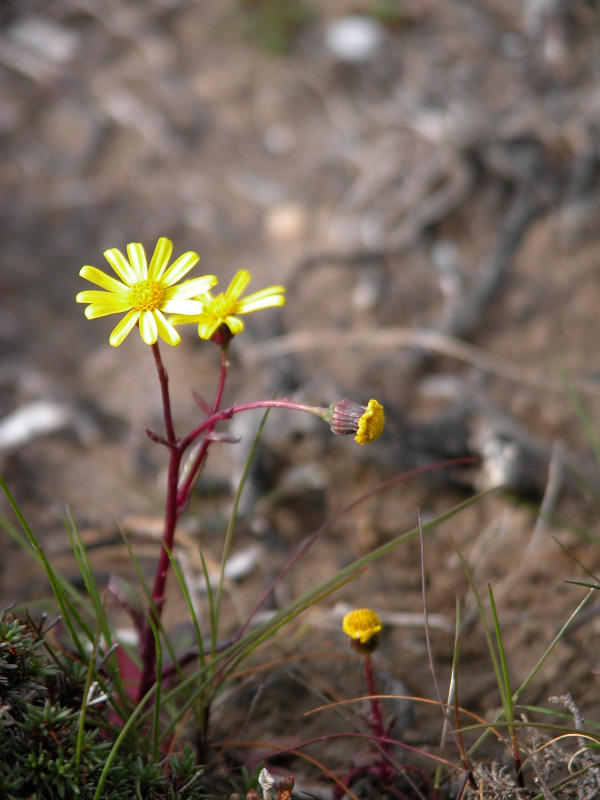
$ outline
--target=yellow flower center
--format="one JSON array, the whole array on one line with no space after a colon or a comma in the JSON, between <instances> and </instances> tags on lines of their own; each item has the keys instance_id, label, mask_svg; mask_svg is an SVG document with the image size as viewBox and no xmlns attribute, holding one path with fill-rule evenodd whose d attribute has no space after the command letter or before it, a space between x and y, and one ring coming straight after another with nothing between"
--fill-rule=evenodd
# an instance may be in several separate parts
<instances>
[{"instance_id":1,"label":"yellow flower center","mask_svg":"<svg viewBox=\"0 0 600 800\"><path fill-rule=\"evenodd\" d=\"M343 620L343 629L344 633L354 640L358 640L361 644L365 644L382 630L382 624L376 612L370 609L356 609L346 614Z\"/></svg>"},{"instance_id":2,"label":"yellow flower center","mask_svg":"<svg viewBox=\"0 0 600 800\"><path fill-rule=\"evenodd\" d=\"M164 289L161 285L150 279L146 279L135 284L131 287L130 294L130 300L132 308L137 311L153 311L161 308L163 304L165 294Z\"/></svg>"},{"instance_id":3,"label":"yellow flower center","mask_svg":"<svg viewBox=\"0 0 600 800\"><path fill-rule=\"evenodd\" d=\"M236 314L238 310L238 303L236 299L229 297L224 293L220 293L214 298L213 298L211 303L205 307L205 312L219 319L223 320Z\"/></svg>"},{"instance_id":4,"label":"yellow flower center","mask_svg":"<svg viewBox=\"0 0 600 800\"><path fill-rule=\"evenodd\" d=\"M363 444L376 440L382 433L385 423L385 416L383 406L377 401L371 398L366 409L359 420L357 432L355 439L356 443Z\"/></svg>"}]
</instances>

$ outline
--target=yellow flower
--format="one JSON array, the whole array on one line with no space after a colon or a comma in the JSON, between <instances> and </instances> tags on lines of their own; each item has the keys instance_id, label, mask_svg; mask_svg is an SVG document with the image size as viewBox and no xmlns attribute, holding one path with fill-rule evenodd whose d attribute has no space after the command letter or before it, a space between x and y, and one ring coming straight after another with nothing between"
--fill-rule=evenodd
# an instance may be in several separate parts
<instances>
[{"instance_id":1,"label":"yellow flower","mask_svg":"<svg viewBox=\"0 0 600 800\"><path fill-rule=\"evenodd\" d=\"M186 281L178 285L174 285L189 272L200 258L195 252L189 251L180 256L169 268L168 265L172 250L172 243L168 238L160 237L148 267L143 246L138 243L127 244L127 260L118 248L107 249L103 254L121 281L92 266L84 266L80 271L79 275L107 291L89 290L78 292L76 302L89 304L85 310L85 316L89 319L127 312L111 333L109 341L112 346L119 346L137 322L143 341L152 346L159 337L172 346L180 343L180 336L162 313L193 314L203 309L199 302L190 298L211 288L217 281L216 276L208 275Z\"/></svg>"},{"instance_id":2,"label":"yellow flower","mask_svg":"<svg viewBox=\"0 0 600 800\"><path fill-rule=\"evenodd\" d=\"M346 614L342 621L343 630L351 639L359 641L363 646L367 643L381 632L383 626L376 612L370 609L356 609Z\"/></svg>"},{"instance_id":3,"label":"yellow flower","mask_svg":"<svg viewBox=\"0 0 600 800\"><path fill-rule=\"evenodd\" d=\"M197 298L203 305L202 313L184 317L177 314L168 320L173 324L197 322L199 338L210 339L221 325L225 324L233 335L243 332L244 324L236 315L243 314L270 307L280 306L285 303L285 289L281 286L272 286L242 298L240 297L252 275L246 270L239 270L233 278L226 291L214 297L207 291L198 294Z\"/></svg>"},{"instance_id":4,"label":"yellow flower","mask_svg":"<svg viewBox=\"0 0 600 800\"><path fill-rule=\"evenodd\" d=\"M382 433L385 423L385 416L383 407L378 401L371 399L366 407L349 398L345 398L332 404L326 411L323 417L329 424L334 434L355 434L354 440L361 445L376 440Z\"/></svg>"},{"instance_id":5,"label":"yellow flower","mask_svg":"<svg viewBox=\"0 0 600 800\"><path fill-rule=\"evenodd\" d=\"M385 416L383 406L376 400L370 399L366 409L359 419L357 432L354 440L361 445L376 440L381 434L383 430L385 422Z\"/></svg>"}]
</instances>

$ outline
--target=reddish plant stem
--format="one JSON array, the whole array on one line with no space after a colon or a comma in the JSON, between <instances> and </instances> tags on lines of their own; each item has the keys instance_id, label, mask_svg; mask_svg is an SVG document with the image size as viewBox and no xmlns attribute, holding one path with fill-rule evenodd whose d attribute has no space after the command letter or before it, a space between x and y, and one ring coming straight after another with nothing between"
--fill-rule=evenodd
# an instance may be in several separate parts
<instances>
[{"instance_id":1,"label":"reddish plant stem","mask_svg":"<svg viewBox=\"0 0 600 800\"><path fill-rule=\"evenodd\" d=\"M219 410L224 390L228 370L227 344L220 345L221 362L217 387L208 418L183 439L178 439L175 432L172 416L168 384L168 375L162 361L158 344L154 343L152 348L161 391L166 437L151 434L155 441L165 444L170 451L165 509L165 518L161 549L152 591L150 612L152 621L158 626L165 599L165 590L177 521L187 506L192 488L204 461L212 440L211 435L218 422L232 417L235 413L256 408L277 407L319 413L327 410L296 403L289 399L272 400L251 402ZM148 619L142 632L141 649L142 672L138 692L138 701L145 696L155 681L155 669L156 647L152 626ZM184 482L179 486L182 459L187 449L201 436L203 437L196 453L190 470Z\"/></svg>"},{"instance_id":2,"label":"reddish plant stem","mask_svg":"<svg viewBox=\"0 0 600 800\"><path fill-rule=\"evenodd\" d=\"M191 491L206 456L207 451L210 444L210 434L214 428L216 422L204 429L204 438L197 451L191 468L183 484L178 488L177 501L177 506L180 514L184 511L187 505ZM209 409L209 413L212 417L218 410L222 399L229 364L228 359L228 344L220 345L220 367L218 384L213 401ZM182 445L184 449L188 446L187 442L190 437L186 437Z\"/></svg>"},{"instance_id":3,"label":"reddish plant stem","mask_svg":"<svg viewBox=\"0 0 600 800\"><path fill-rule=\"evenodd\" d=\"M369 723L374 736L378 739L378 744L384 754L389 755L390 751L389 736L384 726L380 700L378 696L378 692L374 677L372 661L370 653L363 653L364 670L367 689L370 699L371 712L369 718ZM391 783L393 776L393 769L385 757L380 757L380 763L377 765L378 769L378 776L384 786L386 786Z\"/></svg>"},{"instance_id":4,"label":"reddish plant stem","mask_svg":"<svg viewBox=\"0 0 600 800\"><path fill-rule=\"evenodd\" d=\"M387 753L389 750L389 745L383 744L386 738L386 732L384 728L380 701L377 695L378 693L374 678L371 655L368 652L363 654L364 669L367 688L370 699L371 712L369 722L374 736L382 740L382 747Z\"/></svg>"},{"instance_id":5,"label":"reddish plant stem","mask_svg":"<svg viewBox=\"0 0 600 800\"><path fill-rule=\"evenodd\" d=\"M161 391L164 419L170 456L168 472L164 527L162 545L154 581L150 614L157 627L162 612L166 582L170 563L169 554L172 550L178 514L177 503L177 489L180 464L184 452L175 434L171 411L168 383L168 376L160 355L158 344L152 345ZM141 649L142 672L138 692L138 703L145 695L155 681L155 667L156 645L150 620L147 620L142 634Z\"/></svg>"},{"instance_id":6,"label":"reddish plant stem","mask_svg":"<svg viewBox=\"0 0 600 800\"><path fill-rule=\"evenodd\" d=\"M182 449L185 449L203 433L208 430L212 430L217 422L224 420L229 419L235 414L239 412L261 408L281 408L298 411L304 411L319 415L325 413L328 409L298 403L288 398L279 398L281 399L254 401L230 406L221 410L217 410L202 423L190 432L181 442Z\"/></svg>"},{"instance_id":7,"label":"reddish plant stem","mask_svg":"<svg viewBox=\"0 0 600 800\"><path fill-rule=\"evenodd\" d=\"M160 385L163 410L163 414L168 443L172 446L177 445L172 416L168 384L169 379L161 357L158 342L152 345L152 349Z\"/></svg>"}]
</instances>

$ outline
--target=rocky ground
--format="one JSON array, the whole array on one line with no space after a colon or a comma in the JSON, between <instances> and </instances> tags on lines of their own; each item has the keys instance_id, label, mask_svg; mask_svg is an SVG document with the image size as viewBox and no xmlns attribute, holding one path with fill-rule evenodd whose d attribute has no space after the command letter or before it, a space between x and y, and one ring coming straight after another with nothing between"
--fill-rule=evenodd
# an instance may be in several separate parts
<instances>
[{"instance_id":1,"label":"rocky ground","mask_svg":"<svg viewBox=\"0 0 600 800\"><path fill-rule=\"evenodd\" d=\"M164 452L145 438L144 427L161 428L160 402L151 355L135 334L116 350L107 345L112 320L86 321L73 295L85 287L77 272L83 263L103 267L102 250L140 240L150 251L159 235L170 236L178 253L192 248L201 254L201 269L227 282L239 267L251 270L255 289L274 283L287 285L287 306L250 317L244 334L233 342L227 402L286 394L325 406L338 397L380 398L389 421L383 437L368 448L331 436L323 425L285 412L271 414L243 508L226 620L231 627L301 540L359 494L398 473L469 455L472 466L438 470L397 484L346 514L291 571L276 602L296 596L383 543L451 508L481 490L503 486L425 535L427 592L436 667L446 687L452 655L456 597L465 622L458 679L461 705L479 714L493 714L500 704L486 646L456 546L465 558L482 593L494 587L515 686L522 681L586 592L565 580L585 580L600 569L597 466L593 457L600 393L597 335L600 192L598 57L599 15L595 2L446 1L208 2L189 0L21 0L0 10L0 179L3 246L0 252L0 469L37 534L64 570L72 570L63 524L66 505L92 548L100 580L129 569L117 526L130 533L149 566L157 551L166 463ZM424 643L419 548L413 539L300 620L292 635L277 642L278 655L299 658L264 681L251 720L239 721L245 737L284 746L348 725L341 715L302 718L305 709L362 692L360 669L338 624L348 606L372 606L387 626L377 660L381 681L393 691L434 698ZM198 542L212 567L219 561L233 478L240 473L257 422L234 428L241 445L215 450L181 537L190 576L198 571ZM591 718L596 714L597 602L594 596L524 697L531 705L568 691ZM216 353L190 330L180 347L164 352L180 431L199 418L189 389L209 396L216 382ZM2 603L29 600L46 590L31 562L3 534ZM440 713L415 703L398 707L398 734L414 744L439 742ZM314 793L324 781L314 768L293 759L284 764ZM344 771L349 759L346 742L319 754L329 768ZM349 15L358 15L358 33L343 31ZM169 618L178 622L183 612L174 599ZM587 432L577 404L589 415Z\"/></svg>"}]
</instances>

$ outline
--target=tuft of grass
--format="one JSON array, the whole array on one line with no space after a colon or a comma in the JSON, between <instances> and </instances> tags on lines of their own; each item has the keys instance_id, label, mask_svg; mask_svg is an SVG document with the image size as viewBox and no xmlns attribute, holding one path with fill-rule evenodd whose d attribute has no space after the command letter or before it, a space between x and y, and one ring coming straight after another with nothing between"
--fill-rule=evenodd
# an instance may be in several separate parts
<instances>
[{"instance_id":1,"label":"tuft of grass","mask_svg":"<svg viewBox=\"0 0 600 800\"><path fill-rule=\"evenodd\" d=\"M205 796L197 783L197 770L189 747L180 754L153 761L141 757L134 738L123 733L123 747L111 758L112 744L117 730L111 720L111 707L96 670L96 647L92 650L87 664L52 642L50 634L55 625L36 625L31 619L24 624L7 612L0 616L0 703L2 707L2 719L0 723L0 796L8 800L21 800L27 796L38 800L111 798L142 797L152 800L198 800Z\"/></svg>"}]
</instances>

